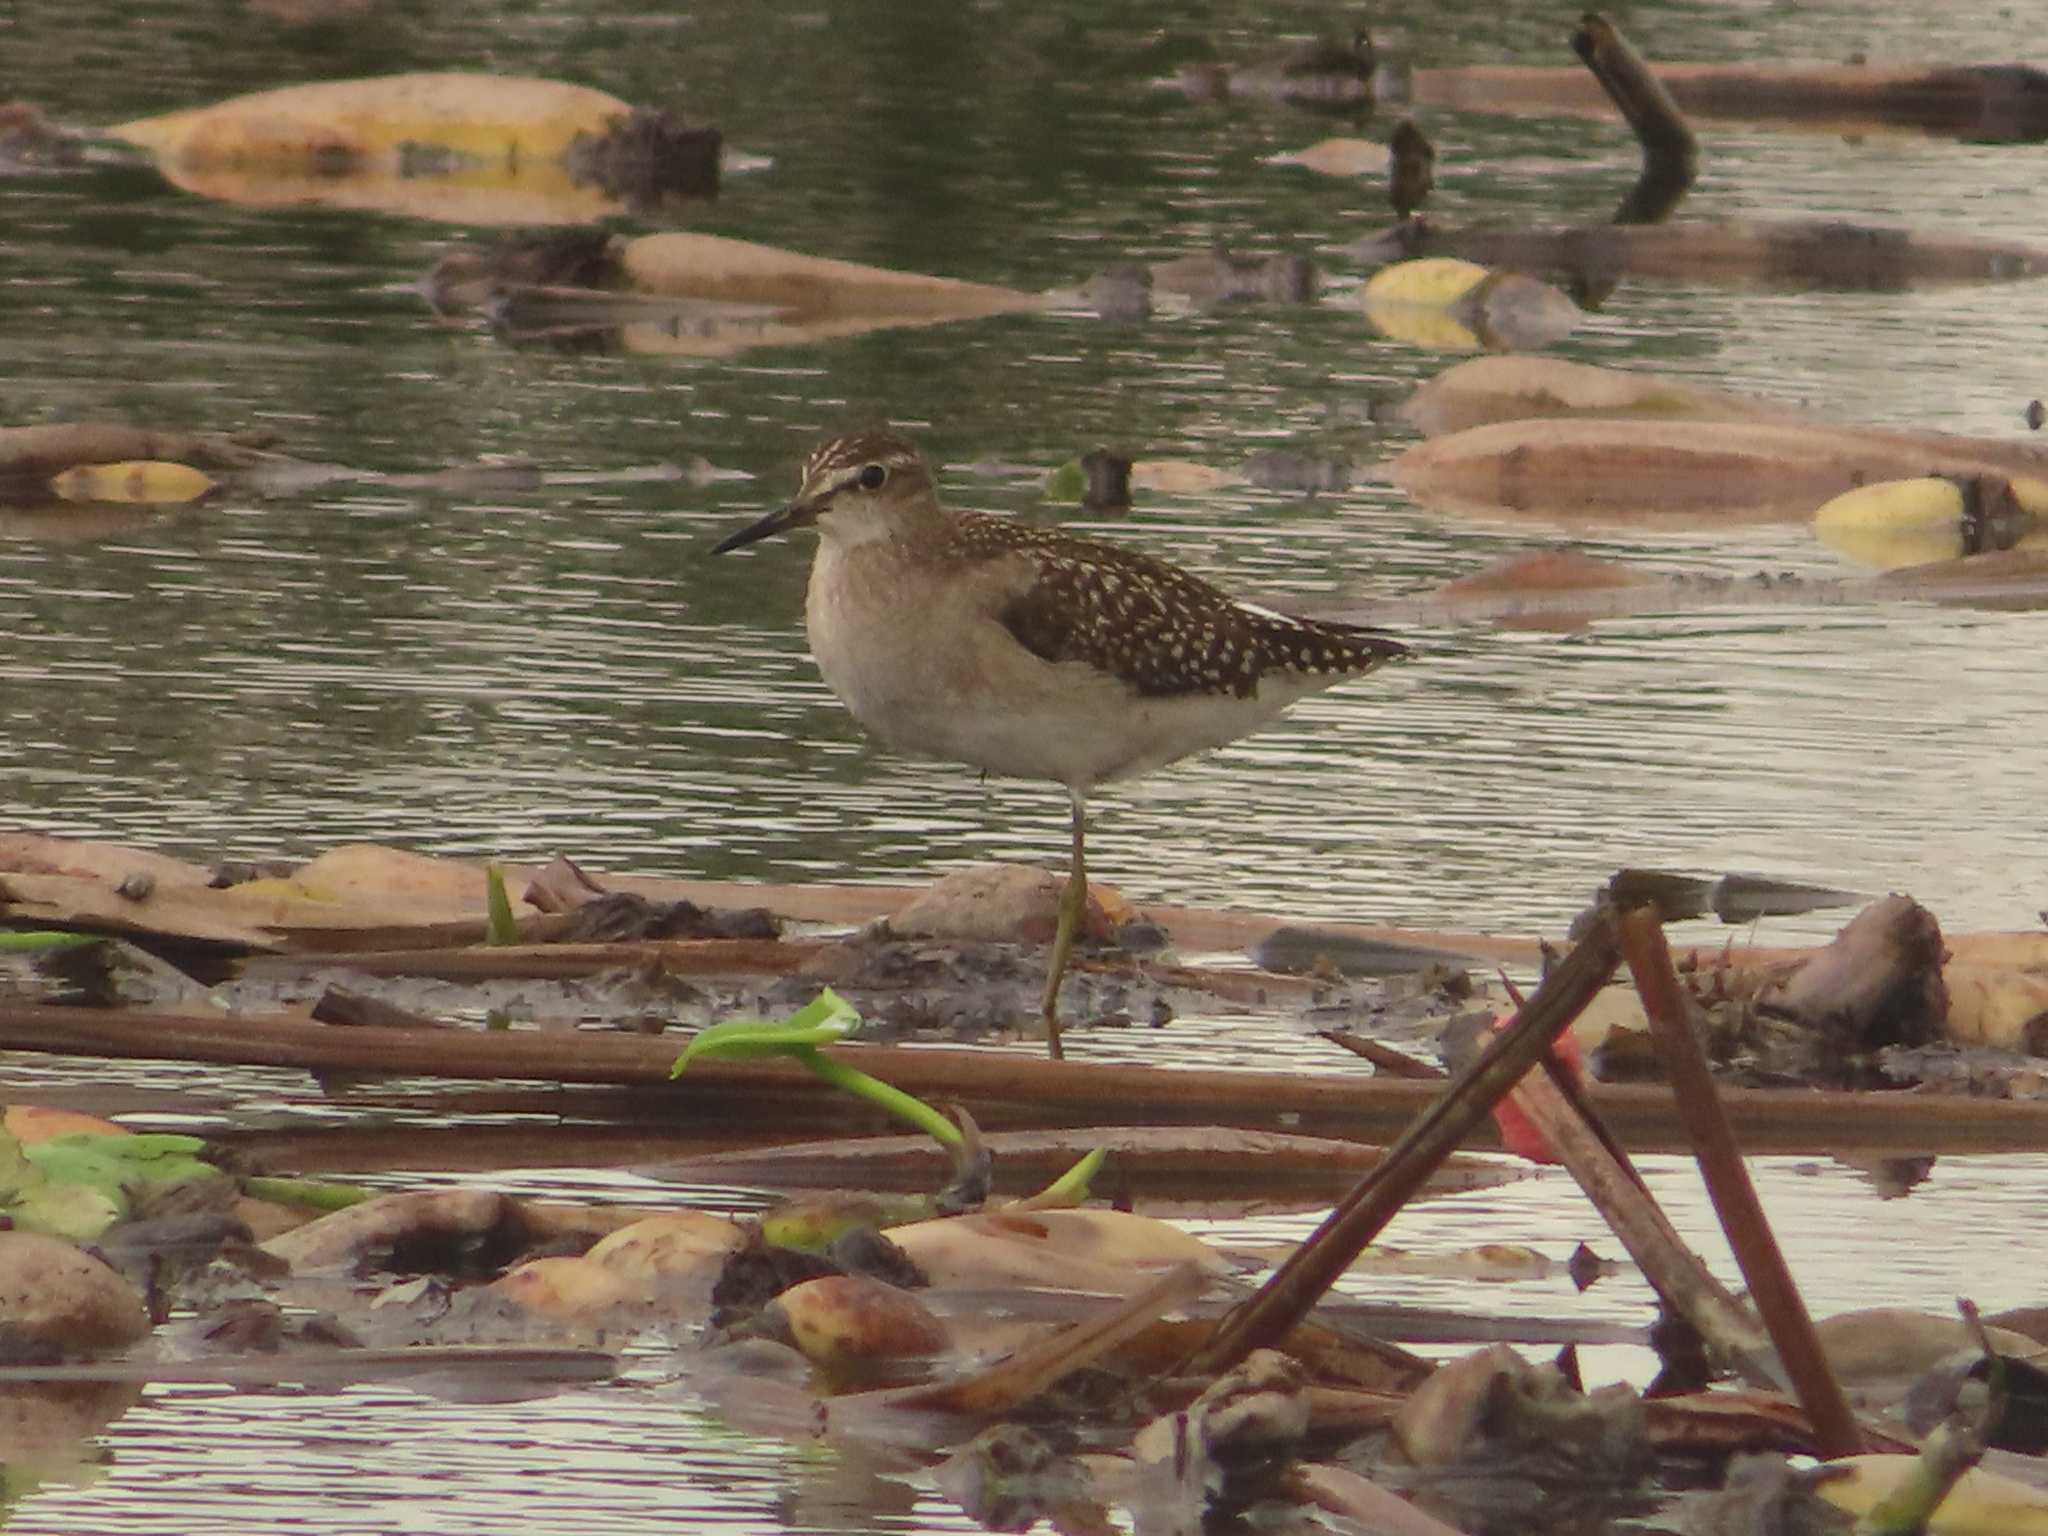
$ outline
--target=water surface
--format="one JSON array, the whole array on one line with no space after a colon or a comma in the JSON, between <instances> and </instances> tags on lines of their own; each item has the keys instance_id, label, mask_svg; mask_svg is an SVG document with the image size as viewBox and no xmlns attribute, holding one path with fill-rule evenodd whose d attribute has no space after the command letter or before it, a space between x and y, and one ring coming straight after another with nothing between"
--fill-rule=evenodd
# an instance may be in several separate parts
<instances>
[{"instance_id":1,"label":"water surface","mask_svg":"<svg viewBox=\"0 0 2048 1536\"><path fill-rule=\"evenodd\" d=\"M270 428L301 457L399 473L511 455L560 472L706 460L754 478L438 496L343 484L290 500L234 499L65 539L0 539L0 797L13 824L206 857L307 855L348 841L733 879L916 882L974 858L1053 859L1065 845L1065 797L873 749L821 686L801 643L802 548L710 561L708 544L790 493L798 458L823 431L885 420L917 435L954 503L1043 517L1042 472L1092 446L1229 465L1274 443L1376 464L1409 440L1377 411L1449 361L1378 337L1351 306L1247 306L1135 324L1035 315L699 361L509 347L479 325L438 323L410 287L461 230L394 216L225 206L172 190L147 169L109 166L0 182L0 421L122 416L183 428ZM1619 864L1746 871L1920 897L1951 928L2032 927L2047 899L2036 797L2048 724L2039 617L1882 607L1639 618L1578 633L1421 632L1418 663L1308 702L1270 733L1099 796L1090 865L1137 900L1554 935ZM1352 125L1258 104L1196 105L1145 86L1171 51L1149 6L752 6L650 14L623 2L376 9L365 22L293 30L224 5L87 2L0 18L18 89L69 122L110 122L281 83L408 69L485 69L556 76L679 107L772 164L669 223L831 256L1035 289L1071 285L1109 263L1230 249L1320 255L1386 221L1379 191L1260 163ZM936 1496L846 1460L725 1434L678 1396L631 1384L511 1408L447 1405L388 1390L273 1396L159 1388L113 1428L110 1472L91 1490L41 1494L11 1516L13 1530L510 1530L565 1524L602 1502L607 1529L959 1529ZM2013 437L2040 385L2036 287L1883 294L1759 294L1625 283L1557 355L1664 371L1861 421ZM1664 572L1845 574L1801 528L1554 527L1442 516L1375 482L1316 499L1265 491L1147 499L1126 519L1069 518L1272 600L1412 595L1507 552L1560 543ZM1762 1175L1817 1311L1876 1301L2033 1302L2036 1166L1953 1160L1903 1203L1830 1166L1772 1162ZM1861 217L1939 233L2039 238L2039 150L1712 126L1688 217ZM1654 57L2010 59L2011 10L1979 2L1901 17L1846 3L1754 9L1643 4L1622 19ZM1636 151L1617 126L1433 113L1443 220L1604 218L1633 179ZM1569 62L1555 6L1388 4L1374 24L1420 63ZM1570 1187L1549 1178L1404 1217L1406 1243L1527 1240L1559 1256L1600 1233ZM1321 8L1212 3L1173 19L1235 58L1330 21ZM1388 1293L1642 1321L1640 1287L1510 1293L1399 1281ZM1210 1060L1330 1065L1242 1020L1194 1023ZM1682 1169L1656 1162L1686 1230L1728 1271ZM100 1066L45 1075L129 1092L162 1076ZM1760 930L1779 942L1826 935L1835 914ZM46 1069L16 1058L9 1091Z\"/></svg>"}]
</instances>

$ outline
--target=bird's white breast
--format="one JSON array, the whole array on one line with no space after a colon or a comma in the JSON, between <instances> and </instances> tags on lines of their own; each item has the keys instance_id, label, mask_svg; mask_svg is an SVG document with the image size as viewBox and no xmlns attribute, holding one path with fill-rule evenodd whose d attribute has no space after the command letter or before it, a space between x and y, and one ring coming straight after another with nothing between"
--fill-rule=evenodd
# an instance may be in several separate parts
<instances>
[{"instance_id":1,"label":"bird's white breast","mask_svg":"<svg viewBox=\"0 0 2048 1536\"><path fill-rule=\"evenodd\" d=\"M889 541L842 546L827 538L820 543L807 595L806 622L811 648L825 680L859 722L897 750L960 761L994 774L1048 780L1079 788L1143 772L1244 735L1280 712L1291 700L1330 682L1268 678L1252 696L1146 697L1112 675L1080 661L1047 662L1024 648L997 618L1001 592L976 579L938 579Z\"/></svg>"}]
</instances>

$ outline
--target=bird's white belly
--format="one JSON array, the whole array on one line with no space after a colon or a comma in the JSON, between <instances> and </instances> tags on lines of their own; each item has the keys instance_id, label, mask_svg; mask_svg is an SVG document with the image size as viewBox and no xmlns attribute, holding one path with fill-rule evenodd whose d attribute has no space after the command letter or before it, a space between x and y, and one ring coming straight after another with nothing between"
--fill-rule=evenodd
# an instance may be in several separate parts
<instances>
[{"instance_id":1,"label":"bird's white belly","mask_svg":"<svg viewBox=\"0 0 2048 1536\"><path fill-rule=\"evenodd\" d=\"M1245 735L1317 684L1289 687L1287 679L1269 678L1254 698L1214 694L1165 698L1140 696L1131 686L1082 662L1048 663L1023 648L997 620L982 613L920 611L911 603L878 600L879 587L822 557L806 610L810 645L826 682L858 720L888 745L905 752L959 761L994 774L1048 780L1079 788L1143 772Z\"/></svg>"},{"instance_id":2,"label":"bird's white belly","mask_svg":"<svg viewBox=\"0 0 2048 1536\"><path fill-rule=\"evenodd\" d=\"M1196 752L1238 739L1279 713L1282 706L1259 700L1209 696L1198 699L1144 699L1119 683L1107 704L1091 708L1086 699L1098 691L1090 677L1069 678L1067 694L1007 709L992 700L985 708L960 710L944 722L926 721L924 740L943 734L949 743L939 752L999 774L1048 779L1078 788L1148 772ZM1079 663L1053 668L1056 673L1086 671Z\"/></svg>"}]
</instances>

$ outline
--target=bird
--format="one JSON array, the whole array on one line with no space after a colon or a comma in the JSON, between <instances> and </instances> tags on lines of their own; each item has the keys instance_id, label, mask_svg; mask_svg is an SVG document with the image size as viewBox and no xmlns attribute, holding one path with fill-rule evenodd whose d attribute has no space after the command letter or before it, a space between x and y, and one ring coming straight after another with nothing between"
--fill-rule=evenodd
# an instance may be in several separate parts
<instances>
[{"instance_id":1,"label":"bird","mask_svg":"<svg viewBox=\"0 0 2048 1536\"><path fill-rule=\"evenodd\" d=\"M1237 598L1178 565L1129 547L999 515L949 509L939 501L929 466L913 443L887 430L860 430L823 441L805 460L796 499L718 541L711 553L721 555L793 530L813 527L818 535L804 606L809 647L824 680L858 722L886 745L909 754L955 761L997 776L1049 781L1067 789L1071 812L1071 862L1061 896L1042 1003L1050 1055L1062 1058L1057 996L1086 900L1086 796L1100 785L1141 774L1253 732L1295 700L1409 655L1408 647L1378 630L1284 614Z\"/></svg>"}]
</instances>

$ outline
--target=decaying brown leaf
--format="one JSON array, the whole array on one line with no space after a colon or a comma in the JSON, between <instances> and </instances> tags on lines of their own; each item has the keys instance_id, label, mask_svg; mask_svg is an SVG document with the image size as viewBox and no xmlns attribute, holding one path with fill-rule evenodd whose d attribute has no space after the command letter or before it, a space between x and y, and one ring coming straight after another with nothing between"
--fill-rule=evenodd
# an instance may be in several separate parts
<instances>
[{"instance_id":1,"label":"decaying brown leaf","mask_svg":"<svg viewBox=\"0 0 2048 1536\"><path fill-rule=\"evenodd\" d=\"M1547 356L1512 354L1464 360L1418 386L1399 407L1401 417L1429 438L1499 421L1562 417L1612 419L1782 422L1801 418L1798 409L1649 373L1590 365Z\"/></svg>"},{"instance_id":2,"label":"decaying brown leaf","mask_svg":"<svg viewBox=\"0 0 2048 1536\"><path fill-rule=\"evenodd\" d=\"M1787 520L1806 517L1828 499L1862 484L1934 473L1999 473L2012 450L1937 435L1758 421L1684 421L1581 419L1526 419L1494 422L1428 440L1406 450L1394 464L1395 481L1421 502L1450 512L1528 514L1567 523L1688 518L1727 522Z\"/></svg>"}]
</instances>

